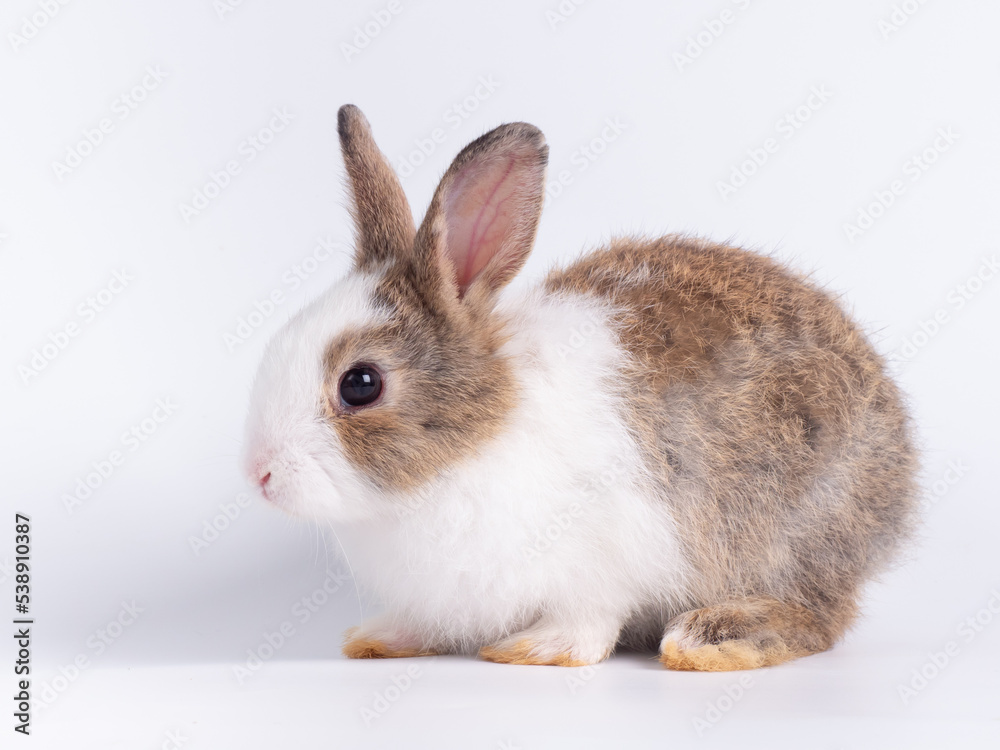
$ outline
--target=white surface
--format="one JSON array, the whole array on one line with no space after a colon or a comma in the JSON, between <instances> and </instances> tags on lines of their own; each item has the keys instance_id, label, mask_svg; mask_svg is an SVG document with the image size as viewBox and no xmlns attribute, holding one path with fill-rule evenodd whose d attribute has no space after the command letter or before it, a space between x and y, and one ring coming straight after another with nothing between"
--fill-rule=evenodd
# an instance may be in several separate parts
<instances>
[{"instance_id":1,"label":"white surface","mask_svg":"<svg viewBox=\"0 0 1000 750\"><path fill-rule=\"evenodd\" d=\"M31 0L6 5L0 25L0 341L0 453L4 475L3 524L16 509L32 515L36 679L47 683L80 654L93 664L51 709L38 712L35 747L76 747L80 736L118 738L122 747L158 747L170 727L189 729L192 747L273 747L282 731L305 747L373 744L446 747L557 746L553 737L576 737L569 746L625 746L614 737L645 737L635 747L693 743L691 721L732 677L667 674L636 658L614 660L578 695L569 694L563 672L443 660L369 733L358 722L358 708L399 666L338 661L340 632L362 616L349 575L316 613L294 607L322 586L326 568L347 573L332 541L253 502L233 505L244 486L235 459L252 376L264 343L289 315L332 283L348 263L350 233L334 126L336 109L349 100L361 106L394 164L440 127L442 140L404 182L415 211L421 213L441 172L463 144L502 121L527 120L543 128L551 147L551 182L567 171L562 192L547 202L536 250L519 284L619 231L688 231L772 251L840 292L886 353L901 352L937 313L948 317L926 344L896 366L921 428L931 506L910 564L871 589L865 620L835 652L770 671L712 732L710 739L767 746L947 746L957 735L981 746L998 725L1000 624L993 618L967 644L959 632L965 619L988 607L1000 580L996 372L1000 281L992 279L959 306L960 287L1000 250L1000 97L996 84L998 6L974 1L926 2L887 40L878 31L898 0L830 4L586 2L554 28L545 17L553 3L402 3L388 25L350 62L340 50L384 3L245 2L220 20L210 1L69 3L15 51L9 39L39 7ZM287 619L296 633L249 688L237 687L229 670ZM907 708L896 687L952 639L961 647L952 664ZM842 225L898 178L907 188L868 232L851 244ZM61 497L115 449L125 460L84 504L68 514ZM199 216L186 223L178 207L232 159L242 170ZM60 181L50 165L107 116L114 128L74 172ZM724 201L716 184L771 136L779 148L736 194ZM70 321L80 334L27 384L17 370ZM224 338L276 289L286 295L272 316L231 352ZM673 57L727 7L734 21L681 71ZM165 397L178 407L134 452L121 438ZM122 268L135 279L90 321L76 312ZM915 183L907 170L943 127L959 135ZM124 120L117 102L159 64L166 76ZM831 93L787 139L777 123L823 86ZM275 107L294 117L259 153L243 143L271 122ZM293 279L322 236L343 246L302 281ZM96 635L132 600L144 611L108 645ZM229 527L197 555L190 542L223 511L229 505ZM0 571L0 612L7 618L14 580ZM603 134L606 139L593 162L579 150ZM2 530L0 563L12 560L9 531Z\"/></svg>"},{"instance_id":2,"label":"white surface","mask_svg":"<svg viewBox=\"0 0 1000 750\"><path fill-rule=\"evenodd\" d=\"M89 674L41 715L35 739L43 748L155 748L181 737L185 748L264 748L268 747L516 749L545 748L678 748L691 747L846 748L869 747L904 748L995 748L1000 740L1000 708L995 699L999 679L995 667L989 677L970 660L945 669L935 690L929 688L904 707L897 699L892 679L907 668L906 660L856 649L807 658L779 669L737 674L666 673L655 662L633 655L614 659L595 670L494 665L454 657L374 661L287 662L267 664L241 687L227 665L202 665L100 670ZM408 686L400 675L417 668ZM393 693L394 679L407 689Z\"/></svg>"}]
</instances>

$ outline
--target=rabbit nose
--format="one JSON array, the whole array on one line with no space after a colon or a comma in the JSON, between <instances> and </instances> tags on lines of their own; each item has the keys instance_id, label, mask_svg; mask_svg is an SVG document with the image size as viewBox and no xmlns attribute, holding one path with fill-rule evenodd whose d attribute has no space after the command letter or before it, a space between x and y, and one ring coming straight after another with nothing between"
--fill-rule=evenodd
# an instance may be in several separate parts
<instances>
[{"instance_id":1,"label":"rabbit nose","mask_svg":"<svg viewBox=\"0 0 1000 750\"><path fill-rule=\"evenodd\" d=\"M271 478L271 472L267 471L259 480L260 487L263 489L267 485Z\"/></svg>"}]
</instances>

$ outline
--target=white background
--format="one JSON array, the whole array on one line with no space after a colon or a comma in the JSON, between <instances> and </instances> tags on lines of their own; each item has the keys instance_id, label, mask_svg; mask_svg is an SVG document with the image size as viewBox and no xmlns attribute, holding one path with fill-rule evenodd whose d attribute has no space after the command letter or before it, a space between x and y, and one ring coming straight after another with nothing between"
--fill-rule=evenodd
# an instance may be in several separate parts
<instances>
[{"instance_id":1,"label":"white background","mask_svg":"<svg viewBox=\"0 0 1000 750\"><path fill-rule=\"evenodd\" d=\"M55 699L35 711L31 747L477 747L664 747L716 742L777 747L943 746L959 735L973 747L994 746L1000 735L1000 615L997 480L997 338L1000 280L971 281L998 252L1000 8L989 2L957 1L895 2L617 2L393 3L248 0L226 14L210 1L69 3L45 19L44 3L12 0L0 19L0 453L3 471L0 600L12 616L13 512L32 515L34 690ZM351 663L339 657L340 633L361 618L362 605L332 540L275 512L258 499L236 505L245 486L236 461L251 378L268 335L346 270L351 238L335 124L336 109L349 101L361 106L392 163L413 168L403 183L419 215L448 162L466 142L504 121L527 120L547 133L552 177L570 175L544 211L538 243L519 284L619 232L689 232L760 249L814 274L851 308L894 364L920 427L930 505L909 562L869 590L864 620L834 651L754 675L747 689L738 676L667 673L644 655L618 656L595 672L482 664L466 658ZM234 671L286 621L295 629L273 657L241 682ZM241 170L193 219L180 210L232 159ZM724 197L718 186L770 137L778 146L739 189ZM116 449L124 459L91 495L70 508L65 498ZM158 398L178 407L132 451L121 436L153 413ZM844 230L897 179L899 194L860 237ZM242 344L225 340L276 289L284 299ZM77 312L122 270L134 279L91 319ZM340 246L295 289L288 281L322 238ZM330 569L336 592L303 623L295 604L321 587ZM293 116L260 152L245 141L269 125L275 107ZM75 322L78 332L36 372L38 352ZM192 546L227 509L233 520L207 545ZM108 626L132 603L143 611L126 627ZM369 40L357 36L375 14L389 21ZM105 117L111 124L96 147L80 146ZM414 664L421 672L398 696L391 688ZM437 128L442 130L428 157L410 156ZM70 152L90 152L68 173L56 167ZM916 668L932 677L904 701ZM13 650L5 646L2 670L12 686ZM929 653L952 652L937 675ZM389 690L388 710L364 715ZM981 633L962 624L979 613ZM123 110L122 94L144 100Z\"/></svg>"}]
</instances>

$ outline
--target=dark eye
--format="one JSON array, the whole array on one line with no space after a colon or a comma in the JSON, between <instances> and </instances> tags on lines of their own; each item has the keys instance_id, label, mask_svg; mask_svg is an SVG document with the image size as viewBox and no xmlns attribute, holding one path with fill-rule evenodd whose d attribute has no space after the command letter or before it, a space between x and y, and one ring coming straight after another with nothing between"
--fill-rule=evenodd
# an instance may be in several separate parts
<instances>
[{"instance_id":1,"label":"dark eye","mask_svg":"<svg viewBox=\"0 0 1000 750\"><path fill-rule=\"evenodd\" d=\"M339 387L341 398L346 405L353 407L366 406L376 401L382 393L382 380L378 371L373 367L366 365L358 365L345 372L341 378Z\"/></svg>"}]
</instances>

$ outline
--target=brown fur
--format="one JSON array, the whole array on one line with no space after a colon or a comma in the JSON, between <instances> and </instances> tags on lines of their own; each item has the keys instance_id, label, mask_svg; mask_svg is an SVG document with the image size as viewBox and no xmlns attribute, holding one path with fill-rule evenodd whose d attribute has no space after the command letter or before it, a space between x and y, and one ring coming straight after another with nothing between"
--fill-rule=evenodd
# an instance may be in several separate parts
<instances>
[{"instance_id":1,"label":"brown fur","mask_svg":"<svg viewBox=\"0 0 1000 750\"><path fill-rule=\"evenodd\" d=\"M391 297L392 318L388 323L343 335L329 344L325 361L327 414L349 458L384 490L407 490L435 476L499 431L514 399L511 376L504 360L496 356L497 340L488 332L422 308L419 296L406 296L404 284L394 288L395 280L386 280L380 293ZM378 408L349 413L339 410L339 375L357 362L378 362L384 373L384 400Z\"/></svg>"},{"instance_id":2,"label":"brown fur","mask_svg":"<svg viewBox=\"0 0 1000 750\"><path fill-rule=\"evenodd\" d=\"M776 665L795 658L828 649L834 641L813 612L800 605L792 605L765 599L753 599L719 604L682 614L667 624L667 632L680 632L679 638L667 640L661 647L661 662L671 669L708 671L728 671Z\"/></svg>"},{"instance_id":3,"label":"brown fur","mask_svg":"<svg viewBox=\"0 0 1000 750\"><path fill-rule=\"evenodd\" d=\"M400 247L408 247L412 244L415 228L409 205L395 172L375 144L368 122L359 109L352 105L345 105L338 111L338 132L352 196L351 207L357 232L355 263L358 268L370 270L392 258Z\"/></svg>"},{"instance_id":4,"label":"brown fur","mask_svg":"<svg viewBox=\"0 0 1000 750\"><path fill-rule=\"evenodd\" d=\"M504 650L489 646L481 649L479 655L482 659L497 663L525 665L545 665L569 667L578 667L587 666L584 662L574 659L567 653L558 654L552 657L543 657L538 655L532 642L525 639L516 642L511 648Z\"/></svg>"},{"instance_id":5,"label":"brown fur","mask_svg":"<svg viewBox=\"0 0 1000 750\"><path fill-rule=\"evenodd\" d=\"M354 634L359 630L356 626L345 631L344 642L341 650L346 657L354 659L397 658L406 658L437 655L434 652L422 649L400 649L394 648L376 639L355 638Z\"/></svg>"},{"instance_id":6,"label":"brown fur","mask_svg":"<svg viewBox=\"0 0 1000 750\"><path fill-rule=\"evenodd\" d=\"M616 307L619 337L634 359L622 391L629 394L627 412L664 501L669 503L704 595L703 609L683 615L724 633L735 603L719 609L717 602L744 601L743 607L756 611L760 596L770 600L768 622L731 638L742 650L757 648L758 656L733 656L735 646L705 641L700 656L663 656L668 666L771 663L828 648L854 620L861 586L881 569L911 529L915 508L914 459L907 417L898 391L885 372L882 360L830 296L768 258L737 249L676 237L654 240L619 240L547 278L547 289L599 296ZM695 630L690 640L705 640Z\"/></svg>"}]
</instances>

